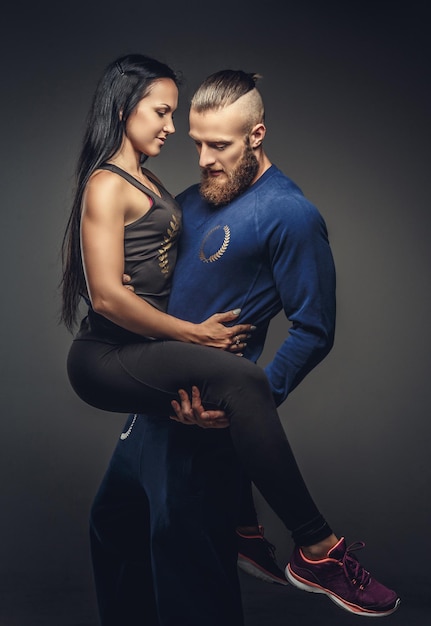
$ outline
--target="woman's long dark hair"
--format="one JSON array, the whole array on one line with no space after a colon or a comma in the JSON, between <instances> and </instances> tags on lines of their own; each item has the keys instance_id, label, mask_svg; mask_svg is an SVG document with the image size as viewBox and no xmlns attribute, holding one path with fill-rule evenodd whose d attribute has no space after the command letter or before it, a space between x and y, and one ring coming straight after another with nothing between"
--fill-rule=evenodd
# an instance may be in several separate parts
<instances>
[{"instance_id":1,"label":"woman's long dark hair","mask_svg":"<svg viewBox=\"0 0 431 626\"><path fill-rule=\"evenodd\" d=\"M118 58L107 67L96 89L87 119L86 129L76 171L76 186L73 203L62 243L62 252L63 270L61 282L62 294L62 303L61 320L70 331L75 327L80 296L86 292L86 287L81 255L80 240L81 206L85 187L92 173L117 152L121 145L127 120L140 101L148 92L153 82L163 78L171 78L178 87L179 78L169 66L152 58L139 54L132 54Z\"/></svg>"}]
</instances>

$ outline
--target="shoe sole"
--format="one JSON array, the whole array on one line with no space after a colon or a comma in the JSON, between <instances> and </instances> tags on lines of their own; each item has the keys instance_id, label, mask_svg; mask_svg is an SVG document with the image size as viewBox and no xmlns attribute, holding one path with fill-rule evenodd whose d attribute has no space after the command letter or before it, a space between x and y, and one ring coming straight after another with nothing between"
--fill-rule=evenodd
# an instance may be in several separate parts
<instances>
[{"instance_id":1,"label":"shoe sole","mask_svg":"<svg viewBox=\"0 0 431 626\"><path fill-rule=\"evenodd\" d=\"M347 611L356 615L370 617L384 617L390 615L398 609L401 600L398 598L394 607L386 611L381 612L364 609L363 607L348 602L329 590L316 584L306 580L300 577L291 570L290 565L287 565L285 572L287 580L294 586L302 590L309 592L323 594L325 595L336 604Z\"/></svg>"},{"instance_id":2,"label":"shoe sole","mask_svg":"<svg viewBox=\"0 0 431 626\"><path fill-rule=\"evenodd\" d=\"M253 576L268 583L274 583L287 586L288 584L287 580L279 578L273 575L264 569L255 562L241 555L238 559L237 563L239 568L248 574Z\"/></svg>"}]
</instances>

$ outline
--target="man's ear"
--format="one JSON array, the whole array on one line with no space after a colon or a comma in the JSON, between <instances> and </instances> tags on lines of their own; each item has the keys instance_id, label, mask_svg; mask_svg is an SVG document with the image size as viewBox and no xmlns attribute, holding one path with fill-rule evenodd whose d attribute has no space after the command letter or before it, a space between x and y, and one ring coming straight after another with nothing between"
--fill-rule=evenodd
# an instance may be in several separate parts
<instances>
[{"instance_id":1,"label":"man's ear","mask_svg":"<svg viewBox=\"0 0 431 626\"><path fill-rule=\"evenodd\" d=\"M266 126L262 123L257 123L252 129L249 136L250 138L250 145L252 149L258 148L262 143L264 139L266 132Z\"/></svg>"}]
</instances>

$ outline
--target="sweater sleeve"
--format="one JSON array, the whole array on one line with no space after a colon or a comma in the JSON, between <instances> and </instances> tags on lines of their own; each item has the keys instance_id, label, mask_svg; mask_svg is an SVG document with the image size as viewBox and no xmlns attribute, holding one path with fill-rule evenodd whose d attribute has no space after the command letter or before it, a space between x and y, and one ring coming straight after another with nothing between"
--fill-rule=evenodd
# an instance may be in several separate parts
<instances>
[{"instance_id":1,"label":"sweater sleeve","mask_svg":"<svg viewBox=\"0 0 431 626\"><path fill-rule=\"evenodd\" d=\"M329 352L333 346L335 327L335 270L325 222L319 212L304 196L299 195L294 198L290 198L288 207L279 207L268 221L268 229L265 235L275 283L286 316L291 323L288 335L265 370L271 386L277 406L283 402L287 396L301 381Z\"/></svg>"}]
</instances>

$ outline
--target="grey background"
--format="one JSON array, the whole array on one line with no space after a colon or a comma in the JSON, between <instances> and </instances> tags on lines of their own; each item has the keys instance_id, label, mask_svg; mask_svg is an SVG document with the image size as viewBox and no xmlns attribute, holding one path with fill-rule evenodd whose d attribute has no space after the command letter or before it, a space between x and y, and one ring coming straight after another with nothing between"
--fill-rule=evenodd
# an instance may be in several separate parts
<instances>
[{"instance_id":1,"label":"grey background","mask_svg":"<svg viewBox=\"0 0 431 626\"><path fill-rule=\"evenodd\" d=\"M305 476L319 506L339 535L367 541L362 563L415 604L427 604L430 597L430 381L430 229L429 190L430 142L429 19L427 2L322 3L226 2L151 3L105 0L101 2L21 3L3 12L1 31L1 187L1 280L3 288L1 359L2 427L0 441L0 538L1 626L28 623L1 619L18 587L22 598L36 590L69 590L66 606L74 590L81 590L93 602L87 535L88 509L124 422L124 416L104 413L84 405L70 389L65 372L65 359L71 338L57 322L59 305L60 245L72 195L73 173L86 115L95 84L107 63L120 54L138 51L157 57L185 74L176 120L177 132L151 166L174 194L196 181L199 176L194 148L187 136L188 99L201 80L211 72L227 67L259 72L267 113L267 152L272 161L298 183L326 218L338 276L338 320L335 348L281 407L282 420ZM260 517L282 564L292 549L290 537L257 493ZM268 361L287 330L281 316L273 323L262 364Z\"/></svg>"}]
</instances>

